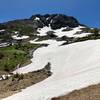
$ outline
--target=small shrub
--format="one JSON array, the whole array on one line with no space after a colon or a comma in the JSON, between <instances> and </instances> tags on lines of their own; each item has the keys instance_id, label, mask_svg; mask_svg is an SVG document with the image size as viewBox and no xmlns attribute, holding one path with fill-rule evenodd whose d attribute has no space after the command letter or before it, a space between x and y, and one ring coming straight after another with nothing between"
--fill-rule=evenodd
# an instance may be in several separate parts
<instances>
[{"instance_id":1,"label":"small shrub","mask_svg":"<svg viewBox=\"0 0 100 100\"><path fill-rule=\"evenodd\" d=\"M51 64L48 62L46 66L45 67L46 70L50 71L51 67L50 68Z\"/></svg>"},{"instance_id":2,"label":"small shrub","mask_svg":"<svg viewBox=\"0 0 100 100\"><path fill-rule=\"evenodd\" d=\"M1 60L4 56L4 55L1 51L0 53L0 58Z\"/></svg>"},{"instance_id":3,"label":"small shrub","mask_svg":"<svg viewBox=\"0 0 100 100\"><path fill-rule=\"evenodd\" d=\"M15 73L13 77L15 78L18 78L19 76L19 74L17 73L16 74Z\"/></svg>"},{"instance_id":4,"label":"small shrub","mask_svg":"<svg viewBox=\"0 0 100 100\"><path fill-rule=\"evenodd\" d=\"M24 77L23 73L22 75L21 73L18 78L20 79L18 80L22 80Z\"/></svg>"},{"instance_id":5,"label":"small shrub","mask_svg":"<svg viewBox=\"0 0 100 100\"><path fill-rule=\"evenodd\" d=\"M7 64L5 64L4 67L4 71L9 72L9 68Z\"/></svg>"},{"instance_id":6,"label":"small shrub","mask_svg":"<svg viewBox=\"0 0 100 100\"><path fill-rule=\"evenodd\" d=\"M23 74L19 74L17 73L13 75L12 80L13 81L17 79L18 81L23 79L24 77L24 75Z\"/></svg>"}]
</instances>

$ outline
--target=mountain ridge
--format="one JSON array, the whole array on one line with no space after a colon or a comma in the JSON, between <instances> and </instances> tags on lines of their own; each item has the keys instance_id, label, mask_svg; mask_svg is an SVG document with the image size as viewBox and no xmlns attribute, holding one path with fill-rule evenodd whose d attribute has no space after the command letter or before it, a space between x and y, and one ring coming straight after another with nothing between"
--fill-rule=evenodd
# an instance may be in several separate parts
<instances>
[{"instance_id":1,"label":"mountain ridge","mask_svg":"<svg viewBox=\"0 0 100 100\"><path fill-rule=\"evenodd\" d=\"M71 16L69 16L62 14L47 14L43 15L37 14L36 15L32 15L30 18L26 19L24 19L14 20L2 23L0 25L8 26L8 25L12 27L14 27L13 23L14 24L19 23L25 25L26 23L28 27L37 28L35 29L39 28L43 28L45 26L51 26L52 29L58 29L62 27L72 27L72 28L76 27L80 25L83 25L79 23L77 19Z\"/></svg>"}]
</instances>

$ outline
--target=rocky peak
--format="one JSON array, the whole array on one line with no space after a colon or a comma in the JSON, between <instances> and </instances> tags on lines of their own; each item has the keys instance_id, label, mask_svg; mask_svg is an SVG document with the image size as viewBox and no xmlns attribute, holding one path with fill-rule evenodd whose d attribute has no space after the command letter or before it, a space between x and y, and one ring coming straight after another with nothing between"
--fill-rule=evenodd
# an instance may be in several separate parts
<instances>
[{"instance_id":1,"label":"rocky peak","mask_svg":"<svg viewBox=\"0 0 100 100\"><path fill-rule=\"evenodd\" d=\"M0 29L3 29L10 30L11 33L13 30L21 31L19 32L24 33L30 33L28 32L32 33L32 32L37 30L38 28L42 28L46 26L49 27L51 27L51 29L59 29L63 27L67 27L72 28L79 26L81 24L77 21L78 20L73 17L62 14L47 14L43 15L37 14L36 15L32 15L29 19L23 19L10 21L3 23L0 24Z\"/></svg>"},{"instance_id":2,"label":"rocky peak","mask_svg":"<svg viewBox=\"0 0 100 100\"><path fill-rule=\"evenodd\" d=\"M38 15L34 15L29 18L32 20L33 20L33 24L36 24L34 25L40 28L44 27L45 26L51 26L52 29L58 29L64 27L69 27L73 28L79 26L79 22L73 17L64 15L65 14L48 14L44 15L36 14Z\"/></svg>"}]
</instances>

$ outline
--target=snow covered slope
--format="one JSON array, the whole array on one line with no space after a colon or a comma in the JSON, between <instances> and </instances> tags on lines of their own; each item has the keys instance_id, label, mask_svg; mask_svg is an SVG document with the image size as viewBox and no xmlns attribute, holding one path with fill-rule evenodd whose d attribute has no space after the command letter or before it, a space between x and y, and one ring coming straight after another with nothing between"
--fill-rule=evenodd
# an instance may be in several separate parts
<instances>
[{"instance_id":1,"label":"snow covered slope","mask_svg":"<svg viewBox=\"0 0 100 100\"><path fill-rule=\"evenodd\" d=\"M29 87L25 89L21 92L9 97L4 99L5 100L50 100L50 98L64 94L71 92L73 90L82 88L92 84L100 83L100 40L92 40L81 42L71 44L62 46L59 46L64 42L58 42L54 40L49 40L45 41L42 41L42 43L48 43L49 45L50 46L40 48L35 51L33 56L32 63L29 65L19 69L14 72L25 73L43 68L49 61L51 64L51 66L52 76L45 80L41 82ZM34 44L34 41L33 42Z\"/></svg>"}]
</instances>

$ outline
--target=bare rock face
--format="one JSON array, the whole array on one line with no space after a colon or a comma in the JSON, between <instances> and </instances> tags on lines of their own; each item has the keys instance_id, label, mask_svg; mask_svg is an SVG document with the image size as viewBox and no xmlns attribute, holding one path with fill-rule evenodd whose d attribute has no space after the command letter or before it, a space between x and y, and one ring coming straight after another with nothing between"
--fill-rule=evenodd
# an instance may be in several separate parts
<instances>
[{"instance_id":1,"label":"bare rock face","mask_svg":"<svg viewBox=\"0 0 100 100\"><path fill-rule=\"evenodd\" d=\"M58 15L54 17L51 24L51 28L54 29L58 29L62 27L73 27L71 28L76 27L79 25L79 24L77 20L73 17L69 17L65 15Z\"/></svg>"}]
</instances>

